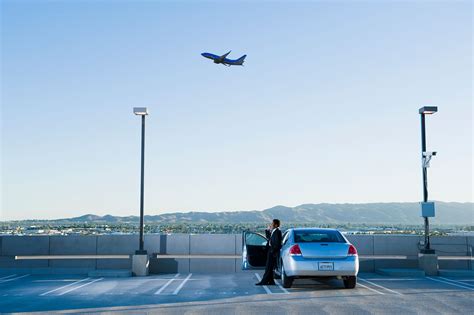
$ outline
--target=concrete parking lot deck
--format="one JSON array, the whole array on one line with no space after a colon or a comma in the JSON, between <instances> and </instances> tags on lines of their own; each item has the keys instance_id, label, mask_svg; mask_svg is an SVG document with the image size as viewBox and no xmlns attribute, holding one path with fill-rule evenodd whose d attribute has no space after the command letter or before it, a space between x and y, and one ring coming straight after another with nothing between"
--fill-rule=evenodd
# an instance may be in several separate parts
<instances>
[{"instance_id":1,"label":"concrete parking lot deck","mask_svg":"<svg viewBox=\"0 0 474 315\"><path fill-rule=\"evenodd\" d=\"M335 280L320 282L312 280L297 280L292 288L284 289L280 284L275 286L254 286L262 272L245 272L228 274L196 274L190 273L153 275L148 277L118 278L95 278L78 275L53 275L4 274L0 276L0 313L25 312L35 312L88 313L92 312L115 313L204 314L288 314L321 314L325 313L338 314L367 314L371 313L398 314L468 314L474 311L474 278L430 277L391 277L368 273L360 273L358 285L355 289L344 289L341 281Z\"/></svg>"}]
</instances>

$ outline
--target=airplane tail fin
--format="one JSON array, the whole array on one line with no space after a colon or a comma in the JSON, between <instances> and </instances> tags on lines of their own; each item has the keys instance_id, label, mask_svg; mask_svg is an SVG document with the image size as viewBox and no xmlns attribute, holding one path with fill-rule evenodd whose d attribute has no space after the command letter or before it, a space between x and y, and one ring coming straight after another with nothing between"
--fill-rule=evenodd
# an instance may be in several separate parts
<instances>
[{"instance_id":1,"label":"airplane tail fin","mask_svg":"<svg viewBox=\"0 0 474 315\"><path fill-rule=\"evenodd\" d=\"M243 65L245 59L247 55L243 55L243 56L236 60L236 63L240 65Z\"/></svg>"}]
</instances>

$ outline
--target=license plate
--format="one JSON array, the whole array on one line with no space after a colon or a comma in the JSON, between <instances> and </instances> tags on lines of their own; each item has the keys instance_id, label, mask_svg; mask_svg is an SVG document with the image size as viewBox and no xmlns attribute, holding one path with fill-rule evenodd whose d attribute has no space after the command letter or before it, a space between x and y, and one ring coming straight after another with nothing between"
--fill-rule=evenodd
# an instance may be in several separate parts
<instances>
[{"instance_id":1,"label":"license plate","mask_svg":"<svg viewBox=\"0 0 474 315\"><path fill-rule=\"evenodd\" d=\"M334 263L330 262L319 262L318 265L318 270L323 271L330 271L334 270Z\"/></svg>"}]
</instances>

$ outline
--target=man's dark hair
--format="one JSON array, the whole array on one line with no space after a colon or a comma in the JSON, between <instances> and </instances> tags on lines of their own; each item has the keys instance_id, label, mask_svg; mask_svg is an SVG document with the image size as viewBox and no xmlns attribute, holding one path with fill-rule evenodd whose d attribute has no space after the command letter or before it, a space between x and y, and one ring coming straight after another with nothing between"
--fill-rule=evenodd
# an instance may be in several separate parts
<instances>
[{"instance_id":1,"label":"man's dark hair","mask_svg":"<svg viewBox=\"0 0 474 315\"><path fill-rule=\"evenodd\" d=\"M280 227L280 220L278 219L273 219L273 223L278 227Z\"/></svg>"}]
</instances>

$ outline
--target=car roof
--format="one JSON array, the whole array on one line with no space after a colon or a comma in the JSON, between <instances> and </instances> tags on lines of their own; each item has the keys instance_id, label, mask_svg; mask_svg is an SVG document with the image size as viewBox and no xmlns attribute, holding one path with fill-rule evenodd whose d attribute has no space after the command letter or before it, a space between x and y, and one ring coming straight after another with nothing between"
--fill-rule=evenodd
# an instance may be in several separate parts
<instances>
[{"instance_id":1,"label":"car roof","mask_svg":"<svg viewBox=\"0 0 474 315\"><path fill-rule=\"evenodd\" d=\"M302 231L309 231L320 230L325 231L323 230L330 231L338 231L337 229L329 228L324 228L312 227L309 227L305 228L291 228L287 230Z\"/></svg>"}]
</instances>

